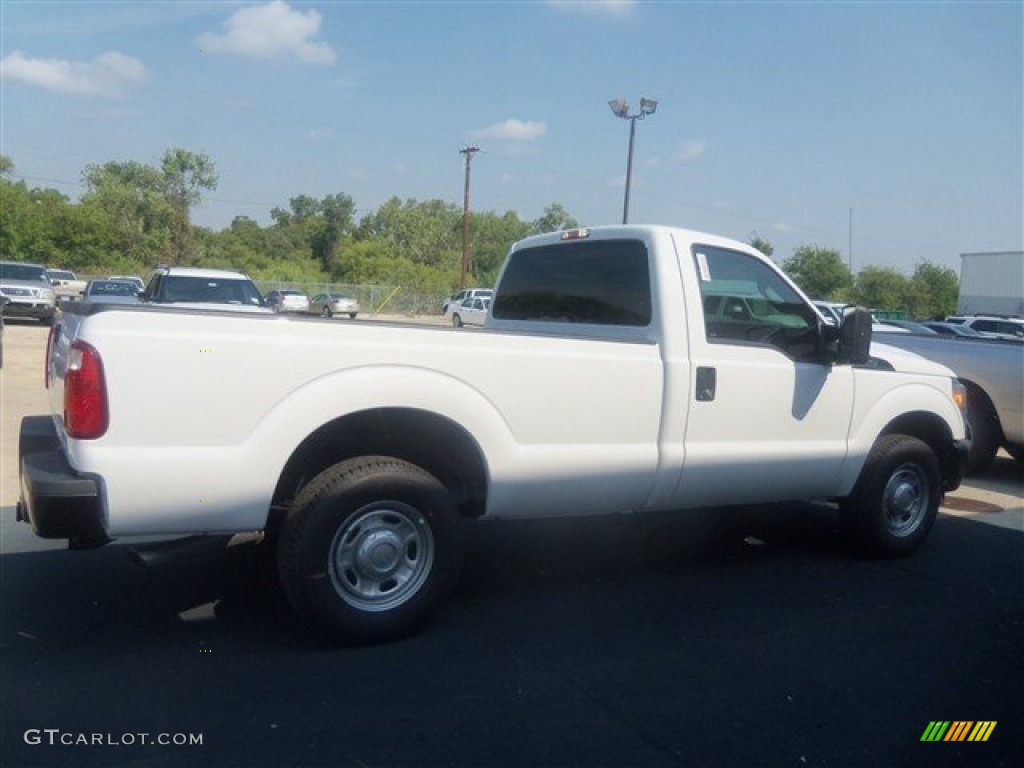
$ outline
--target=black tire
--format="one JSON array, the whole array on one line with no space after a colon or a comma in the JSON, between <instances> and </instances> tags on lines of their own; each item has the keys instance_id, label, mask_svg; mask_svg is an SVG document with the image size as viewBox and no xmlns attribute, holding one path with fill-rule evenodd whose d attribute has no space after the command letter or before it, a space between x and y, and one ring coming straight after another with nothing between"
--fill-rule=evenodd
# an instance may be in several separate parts
<instances>
[{"instance_id":1,"label":"black tire","mask_svg":"<svg viewBox=\"0 0 1024 768\"><path fill-rule=\"evenodd\" d=\"M354 319L353 320L357 318L357 313L349 313L349 314L350 319Z\"/></svg>"},{"instance_id":2,"label":"black tire","mask_svg":"<svg viewBox=\"0 0 1024 768\"><path fill-rule=\"evenodd\" d=\"M840 504L844 530L854 544L866 554L876 557L894 557L908 554L923 542L935 521L942 496L939 460L930 447L919 439L905 435L883 435L873 446L852 495Z\"/></svg>"},{"instance_id":3,"label":"black tire","mask_svg":"<svg viewBox=\"0 0 1024 768\"><path fill-rule=\"evenodd\" d=\"M457 328L463 327L463 323L461 318L458 314L454 314L452 318L453 326Z\"/></svg>"},{"instance_id":4,"label":"black tire","mask_svg":"<svg viewBox=\"0 0 1024 768\"><path fill-rule=\"evenodd\" d=\"M407 635L416 629L454 585L463 559L462 527L449 493L433 476L415 466L394 458L375 456L347 460L325 470L299 493L283 524L278 549L278 572L285 593L297 612L336 639L352 643L388 642Z\"/></svg>"},{"instance_id":5,"label":"black tire","mask_svg":"<svg viewBox=\"0 0 1024 768\"><path fill-rule=\"evenodd\" d=\"M974 474L988 467L992 462L1002 441L1002 431L994 408L988 398L981 392L973 387L968 387L966 420L967 434L970 443L965 474Z\"/></svg>"},{"instance_id":6,"label":"black tire","mask_svg":"<svg viewBox=\"0 0 1024 768\"><path fill-rule=\"evenodd\" d=\"M332 317L332 311L328 306L324 306L321 312L321 316L328 319Z\"/></svg>"}]
</instances>

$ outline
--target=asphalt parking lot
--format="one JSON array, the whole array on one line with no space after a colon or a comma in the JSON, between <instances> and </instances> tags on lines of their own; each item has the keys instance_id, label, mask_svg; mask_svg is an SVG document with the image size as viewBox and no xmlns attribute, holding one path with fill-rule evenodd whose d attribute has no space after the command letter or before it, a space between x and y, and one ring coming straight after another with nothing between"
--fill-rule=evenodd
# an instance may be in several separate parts
<instances>
[{"instance_id":1,"label":"asphalt parking lot","mask_svg":"<svg viewBox=\"0 0 1024 768\"><path fill-rule=\"evenodd\" d=\"M840 541L831 508L806 505L636 518L477 524L471 528L467 565L453 597L421 634L396 644L366 648L333 648L300 626L251 547L195 554L187 559L144 568L121 542L95 551L70 552L15 523L17 426L22 415L46 410L41 375L46 329L27 323L10 323L4 336L0 468L0 766L71 764L78 766L1024 766L1024 472L1006 456L950 497L926 546L909 559L864 561ZM922 734L936 721L996 722L986 742L922 742Z\"/></svg>"}]
</instances>

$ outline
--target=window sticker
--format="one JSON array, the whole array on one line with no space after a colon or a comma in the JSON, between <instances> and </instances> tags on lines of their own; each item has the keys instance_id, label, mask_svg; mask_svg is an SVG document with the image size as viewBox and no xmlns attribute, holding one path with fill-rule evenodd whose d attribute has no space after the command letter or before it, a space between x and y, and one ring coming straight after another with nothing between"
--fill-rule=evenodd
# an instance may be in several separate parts
<instances>
[{"instance_id":1,"label":"window sticker","mask_svg":"<svg viewBox=\"0 0 1024 768\"><path fill-rule=\"evenodd\" d=\"M711 282L711 277L706 255L701 252L697 252L696 255L699 277L702 282Z\"/></svg>"}]
</instances>

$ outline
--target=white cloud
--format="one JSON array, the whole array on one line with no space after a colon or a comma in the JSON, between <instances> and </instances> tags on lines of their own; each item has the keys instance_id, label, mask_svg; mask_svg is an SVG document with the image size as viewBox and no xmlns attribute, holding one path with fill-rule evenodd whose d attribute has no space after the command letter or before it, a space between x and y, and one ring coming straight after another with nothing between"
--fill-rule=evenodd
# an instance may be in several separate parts
<instances>
[{"instance_id":1,"label":"white cloud","mask_svg":"<svg viewBox=\"0 0 1024 768\"><path fill-rule=\"evenodd\" d=\"M534 121L522 121L514 119L510 119L503 122L494 124L487 128L468 132L469 138L478 139L519 141L533 141L542 137L547 131L547 123Z\"/></svg>"},{"instance_id":2,"label":"white cloud","mask_svg":"<svg viewBox=\"0 0 1024 768\"><path fill-rule=\"evenodd\" d=\"M18 49L0 60L0 74L5 81L19 81L47 89L80 95L99 96L107 98L125 98L131 86L140 84L148 78L148 72L145 66L137 60L114 51L106 52L90 62L76 62L57 59L29 58Z\"/></svg>"},{"instance_id":3,"label":"white cloud","mask_svg":"<svg viewBox=\"0 0 1024 768\"><path fill-rule=\"evenodd\" d=\"M786 234L792 233L796 231L795 227L792 226L783 221L778 221L772 225L773 230L779 233Z\"/></svg>"},{"instance_id":4,"label":"white cloud","mask_svg":"<svg viewBox=\"0 0 1024 768\"><path fill-rule=\"evenodd\" d=\"M200 47L215 53L223 52L259 58L293 57L305 63L330 64L336 60L337 54L329 44L314 39L320 31L322 16L314 8L307 11L294 10L282 0L274 0L264 5L244 7L234 12L223 24L226 31L222 34L208 32L201 35L198 40Z\"/></svg>"},{"instance_id":5,"label":"white cloud","mask_svg":"<svg viewBox=\"0 0 1024 768\"><path fill-rule=\"evenodd\" d=\"M676 154L677 159L683 161L688 161L693 160L703 155L707 149L707 142L701 138L696 140L689 140L682 143Z\"/></svg>"},{"instance_id":6,"label":"white cloud","mask_svg":"<svg viewBox=\"0 0 1024 768\"><path fill-rule=\"evenodd\" d=\"M332 138L335 134L334 128L315 128L310 130L306 134L306 139L315 141Z\"/></svg>"},{"instance_id":7,"label":"white cloud","mask_svg":"<svg viewBox=\"0 0 1024 768\"><path fill-rule=\"evenodd\" d=\"M637 0L548 0L548 5L588 13L619 17L630 14Z\"/></svg>"}]
</instances>

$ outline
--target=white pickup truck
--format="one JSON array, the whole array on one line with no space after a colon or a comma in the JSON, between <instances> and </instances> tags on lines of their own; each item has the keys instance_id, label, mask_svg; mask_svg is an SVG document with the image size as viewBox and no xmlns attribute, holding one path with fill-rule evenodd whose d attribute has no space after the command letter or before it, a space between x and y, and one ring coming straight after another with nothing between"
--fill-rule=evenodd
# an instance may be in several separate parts
<instances>
[{"instance_id":1,"label":"white pickup truck","mask_svg":"<svg viewBox=\"0 0 1024 768\"><path fill-rule=\"evenodd\" d=\"M766 258L745 244L680 228L627 226L564 231L515 243L502 270L484 330L362 322L342 326L304 318L139 306L69 305L51 333L46 374L53 415L26 418L20 431L21 495L17 515L43 537L68 538L73 547L95 546L128 535L265 533L275 544L282 588L298 612L340 640L383 641L406 634L427 616L457 578L466 518L606 514L796 500L837 499L849 536L871 555L902 555L919 545L933 524L943 492L959 485L965 455L964 390L948 369L913 354L876 345L870 357L870 315L850 307L839 329L825 323L806 297Z\"/></svg>"}]
</instances>

